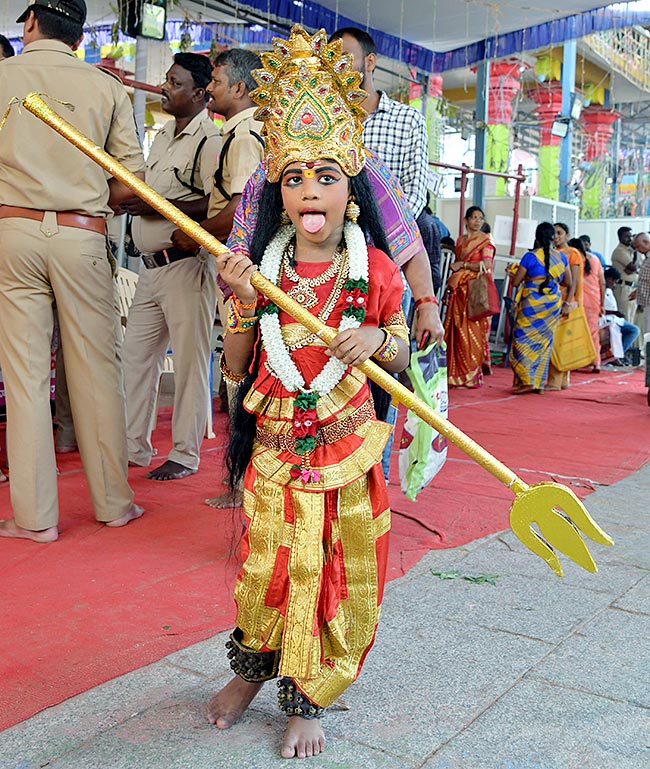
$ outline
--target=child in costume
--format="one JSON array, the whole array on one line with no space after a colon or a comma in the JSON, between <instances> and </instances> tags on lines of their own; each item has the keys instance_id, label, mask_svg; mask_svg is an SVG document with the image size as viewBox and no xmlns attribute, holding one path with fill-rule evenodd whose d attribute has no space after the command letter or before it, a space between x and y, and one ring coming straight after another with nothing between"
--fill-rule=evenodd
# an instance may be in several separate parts
<instances>
[{"instance_id":1,"label":"child in costume","mask_svg":"<svg viewBox=\"0 0 650 769\"><path fill-rule=\"evenodd\" d=\"M244 514L243 564L236 583L237 625L227 645L235 676L209 703L209 719L221 729L229 728L242 714L265 681L278 677L280 709L289 717L281 749L283 757L316 755L325 745L319 717L355 679L374 640L385 580L390 514L380 459L391 427L377 420L366 377L355 366L372 357L388 372L402 371L408 363L408 333L401 307L403 284L397 267L391 262L379 215L363 166L366 157L361 140L360 75L351 70L351 57L342 54L340 41L328 45L324 29L312 36L295 26L288 41L274 38L274 52L262 54L264 69L254 73L260 87L250 94L260 106L255 118L265 121L267 179L260 202L260 214L249 254L227 253L217 258L219 273L232 290L221 368L226 381L240 386L228 458L232 485L244 474ZM329 347L256 292L249 280L257 265L262 273L338 333Z\"/></svg>"}]
</instances>

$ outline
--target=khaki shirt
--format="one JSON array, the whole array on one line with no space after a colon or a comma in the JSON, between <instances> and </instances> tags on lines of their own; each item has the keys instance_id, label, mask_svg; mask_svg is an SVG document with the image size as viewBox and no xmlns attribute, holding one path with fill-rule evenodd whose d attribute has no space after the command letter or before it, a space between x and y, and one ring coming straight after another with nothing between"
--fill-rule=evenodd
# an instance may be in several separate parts
<instances>
[{"instance_id":1,"label":"khaki shirt","mask_svg":"<svg viewBox=\"0 0 650 769\"><path fill-rule=\"evenodd\" d=\"M131 103L123 86L116 78L78 59L67 45L60 41L45 39L29 43L20 55L3 60L0 81L0 111L4 112L12 97L24 98L31 91L41 93L45 101L66 120L133 172L144 171L144 160L137 136ZM0 134L0 204L24 207L47 211L73 211L92 216L109 215L107 175L102 168L33 114L15 103ZM72 103L73 111L59 102Z\"/></svg>"},{"instance_id":2,"label":"khaki shirt","mask_svg":"<svg viewBox=\"0 0 650 769\"><path fill-rule=\"evenodd\" d=\"M249 178L258 167L264 156L264 148L262 144L250 131L261 135L262 123L252 119L257 107L252 107L242 111L223 123L222 134L224 145L230 133L234 133L234 138L228 147L223 167L223 178L221 183L226 192L231 196L241 194ZM219 213L230 201L213 185L208 208L208 217L212 217Z\"/></svg>"},{"instance_id":3,"label":"khaki shirt","mask_svg":"<svg viewBox=\"0 0 650 769\"><path fill-rule=\"evenodd\" d=\"M634 254L634 250L629 246L619 243L614 249L611 256L611 265L620 272L622 281L626 282L630 287L636 284L637 278L637 273L628 274L625 270L626 266L633 262ZM639 265L639 261L637 258L637 268Z\"/></svg>"},{"instance_id":4,"label":"khaki shirt","mask_svg":"<svg viewBox=\"0 0 650 769\"><path fill-rule=\"evenodd\" d=\"M219 131L205 111L195 117L178 135L174 136L176 120L169 120L155 137L146 163L145 182L158 193L171 200L195 200L202 196L196 194L181 183L190 184L192 169L198 147L202 140L206 138L197 160L193 184L207 195L211 192L213 176L221 143ZM133 217L131 231L134 243L142 253L152 254L171 246L171 235L178 226L160 217ZM176 168L181 181L175 175Z\"/></svg>"}]
</instances>

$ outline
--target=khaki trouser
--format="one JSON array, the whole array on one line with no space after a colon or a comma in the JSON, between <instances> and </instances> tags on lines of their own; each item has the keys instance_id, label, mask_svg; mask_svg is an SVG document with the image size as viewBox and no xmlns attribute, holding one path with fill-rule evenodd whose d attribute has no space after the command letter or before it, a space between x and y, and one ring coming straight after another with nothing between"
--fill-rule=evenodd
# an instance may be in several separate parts
<instances>
[{"instance_id":1,"label":"khaki trouser","mask_svg":"<svg viewBox=\"0 0 650 769\"><path fill-rule=\"evenodd\" d=\"M211 397L209 390L209 367L211 336L216 310L216 274L214 257L208 254L206 261L190 257L159 268L141 270L133 302L129 310L123 349L127 412L127 439L129 460L141 466L149 466L153 453L151 436L155 420L158 391L165 356L170 344L173 353L175 390L172 420L173 449L167 458L193 470L198 469L200 447L206 426Z\"/></svg>"},{"instance_id":2,"label":"khaki trouser","mask_svg":"<svg viewBox=\"0 0 650 769\"><path fill-rule=\"evenodd\" d=\"M75 447L77 443L66 377L63 347L59 339L59 346L56 353L55 398L55 411L57 426L55 440L55 447ZM119 387L123 396L124 389L121 352L122 336L120 306L117 285L113 279L114 299L114 310L116 322L116 352L120 382Z\"/></svg>"},{"instance_id":3,"label":"khaki trouser","mask_svg":"<svg viewBox=\"0 0 650 769\"><path fill-rule=\"evenodd\" d=\"M19 218L0 219L0 361L6 386L8 455L11 468L11 500L17 525L38 531L58 524L57 480L50 406L50 349L53 325L53 300L57 303L62 343L65 349L67 381L80 452L97 520L107 522L123 516L130 507L134 496L128 484L124 404L116 352L116 318L114 309L112 276L103 235L71 227L58 227L55 216L49 211L42 222Z\"/></svg>"}]
</instances>

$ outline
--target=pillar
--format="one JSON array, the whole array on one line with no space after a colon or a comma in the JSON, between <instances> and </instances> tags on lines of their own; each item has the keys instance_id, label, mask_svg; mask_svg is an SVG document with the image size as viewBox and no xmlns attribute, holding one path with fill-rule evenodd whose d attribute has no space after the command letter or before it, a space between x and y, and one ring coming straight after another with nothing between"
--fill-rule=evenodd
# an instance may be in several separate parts
<instances>
[{"instance_id":1,"label":"pillar","mask_svg":"<svg viewBox=\"0 0 650 769\"><path fill-rule=\"evenodd\" d=\"M572 96L575 90L577 40L566 40L563 46L563 58L561 82L562 86L562 115L567 118L571 113ZM561 141L560 158L560 180L559 197L561 201L568 202L570 198L570 187L572 175L572 165L571 161L572 151L572 120L569 119L567 125L568 131Z\"/></svg>"},{"instance_id":2,"label":"pillar","mask_svg":"<svg viewBox=\"0 0 650 769\"><path fill-rule=\"evenodd\" d=\"M552 200L559 200L559 167L561 138L551 133L554 120L561 114L562 102L562 87L558 81L552 81L548 83L539 84L528 94L536 104L534 111L539 121L540 133L540 147L538 163L538 195Z\"/></svg>"},{"instance_id":3,"label":"pillar","mask_svg":"<svg viewBox=\"0 0 650 769\"><path fill-rule=\"evenodd\" d=\"M605 214L604 207L607 197L604 181L606 177L609 158L609 146L614 133L616 121L621 117L620 113L595 105L582 110L580 121L585 137L584 159L586 167L586 171L583 182L583 188L581 214L582 218L598 218Z\"/></svg>"},{"instance_id":4,"label":"pillar","mask_svg":"<svg viewBox=\"0 0 650 769\"><path fill-rule=\"evenodd\" d=\"M476 118L475 152L474 167L478 169L487 169L487 144L488 98L488 87L491 62L483 59L476 68L477 77L476 88L476 106L475 110ZM473 204L485 210L485 177L481 174L475 174L473 181Z\"/></svg>"}]
</instances>

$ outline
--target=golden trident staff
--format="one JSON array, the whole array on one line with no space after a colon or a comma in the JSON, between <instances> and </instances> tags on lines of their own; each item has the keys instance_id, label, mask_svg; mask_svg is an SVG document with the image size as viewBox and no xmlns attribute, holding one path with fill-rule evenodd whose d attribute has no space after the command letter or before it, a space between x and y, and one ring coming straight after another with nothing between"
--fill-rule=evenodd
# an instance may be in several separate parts
<instances>
[{"instance_id":1,"label":"golden trident staff","mask_svg":"<svg viewBox=\"0 0 650 769\"><path fill-rule=\"evenodd\" d=\"M579 530L596 542L610 546L614 542L593 520L580 500L570 489L554 482L542 482L530 487L512 471L374 363L368 360L359 367L364 373L434 428L514 492L515 499L510 512L510 526L515 535L532 551L546 561L556 575L563 576L562 566L553 546L591 573L597 571L596 565L580 534ZM23 101L25 107L96 162L212 254L219 255L227 250L223 244L124 167L49 107L37 93L30 93ZM328 327L257 271L250 280L254 287L328 344L339 332ZM531 527L537 524L542 537Z\"/></svg>"}]
</instances>

